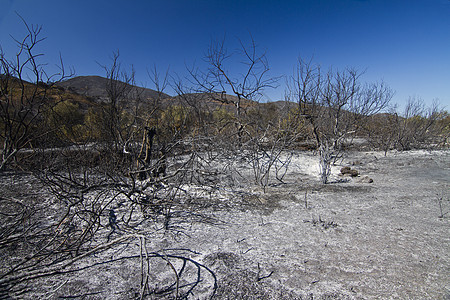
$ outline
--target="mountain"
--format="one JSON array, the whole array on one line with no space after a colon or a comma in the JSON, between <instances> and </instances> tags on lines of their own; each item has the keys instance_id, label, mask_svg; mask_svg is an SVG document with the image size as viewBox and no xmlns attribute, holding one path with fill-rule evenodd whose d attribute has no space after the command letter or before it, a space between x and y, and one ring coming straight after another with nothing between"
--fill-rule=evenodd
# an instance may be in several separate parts
<instances>
[{"instance_id":1,"label":"mountain","mask_svg":"<svg viewBox=\"0 0 450 300\"><path fill-rule=\"evenodd\" d=\"M186 105L193 108L210 111L220 108L233 112L236 110L235 103L239 100L236 96L227 94L217 93L190 93L179 95L173 97L163 93L161 94L154 90L142 87L134 86L135 91L139 94L141 99L146 100L152 100L159 99L160 108L164 109L172 105ZM57 87L65 89L68 92L83 97L86 101L100 103L108 100L107 89L109 79L98 76L79 76L57 83ZM240 105L243 109L247 109L251 107L259 107L263 108L267 106L274 106L278 109L288 106L290 107L292 104L285 101L278 101L273 104L265 103L260 103L246 99L241 99ZM147 103L151 105L152 102Z\"/></svg>"},{"instance_id":2,"label":"mountain","mask_svg":"<svg viewBox=\"0 0 450 300\"><path fill-rule=\"evenodd\" d=\"M234 109L233 102L238 101L236 96L222 94L192 93L172 97L164 93L160 94L155 90L134 86L136 92L140 95L141 99L156 99L160 96L160 104L162 108L172 105L183 104L194 107L201 107L210 109L214 109L218 107L224 107L230 110ZM57 84L58 87L63 88L69 92L83 96L95 102L103 102L107 100L107 87L110 79L98 76L79 76L61 82ZM242 99L241 106L246 107L256 104L254 102L246 99Z\"/></svg>"},{"instance_id":3,"label":"mountain","mask_svg":"<svg viewBox=\"0 0 450 300\"><path fill-rule=\"evenodd\" d=\"M109 79L103 77L97 76L79 76L61 82L57 84L59 86L81 95L96 99L105 100L107 97L107 87ZM154 90L135 86L136 91L140 94L143 99L154 99L158 97L159 93ZM160 98L169 98L170 96L166 94L162 93Z\"/></svg>"}]
</instances>

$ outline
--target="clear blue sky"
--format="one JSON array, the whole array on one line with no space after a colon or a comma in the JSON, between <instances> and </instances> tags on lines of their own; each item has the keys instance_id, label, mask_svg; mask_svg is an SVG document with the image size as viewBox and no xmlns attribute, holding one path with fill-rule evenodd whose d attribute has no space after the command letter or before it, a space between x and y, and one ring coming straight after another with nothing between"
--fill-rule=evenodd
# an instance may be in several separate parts
<instances>
[{"instance_id":1,"label":"clear blue sky","mask_svg":"<svg viewBox=\"0 0 450 300\"><path fill-rule=\"evenodd\" d=\"M428 103L437 98L448 111L450 104L450 0L301 0L291 1L243 0L239 1L201 0L122 1L112 0L102 1L88 0L0 0L0 42L6 54L10 53L13 45L10 35L21 37L24 32L24 27L15 12L19 13L29 24L42 24L44 36L48 37L40 47L51 68L60 52L66 65L75 67L76 75L106 75L97 63L108 64L113 51L119 49L121 60L124 66L134 65L138 83L151 87L151 82L147 75L147 69L155 65L163 71L169 66L171 71L181 75L185 74L185 66L201 61L212 39L221 39L224 35L230 49L236 48L236 38L248 40L250 32L261 49L266 51L271 70L273 76L291 74L298 56L308 59L314 56L314 61L324 68L333 67L342 68L347 66L366 71L363 80L370 82L383 80L396 92L393 101L402 105L409 96L420 97ZM277 90L267 91L266 96L271 100L278 100L284 96L283 83Z\"/></svg>"}]
</instances>

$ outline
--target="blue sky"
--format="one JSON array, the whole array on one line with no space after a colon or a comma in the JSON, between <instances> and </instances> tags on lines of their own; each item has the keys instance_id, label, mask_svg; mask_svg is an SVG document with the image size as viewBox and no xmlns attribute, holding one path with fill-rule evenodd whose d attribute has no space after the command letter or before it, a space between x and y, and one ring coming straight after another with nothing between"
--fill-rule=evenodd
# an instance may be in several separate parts
<instances>
[{"instance_id":1,"label":"blue sky","mask_svg":"<svg viewBox=\"0 0 450 300\"><path fill-rule=\"evenodd\" d=\"M225 39L230 50L237 48L237 38L248 41L250 33L262 51L266 51L272 76L290 75L299 56L307 60L314 56L314 61L326 69L330 67L338 68L353 67L366 72L361 80L371 82L384 80L396 93L392 101L401 105L411 96L421 98L429 104L436 98L448 110L450 106L450 0L320 0L272 1L263 0L235 1L204 0L190 1L173 0L151 1L19 0L0 0L0 44L7 55L13 52L13 43L10 35L21 37L25 31L16 11L30 24L39 24L43 26L43 35L48 38L39 46L51 68L61 52L65 65L74 67L77 75L106 75L98 63L108 65L113 51L119 50L123 67L135 65L137 83L152 88L146 69L155 66L163 72L169 66L171 71L183 76L186 72L185 66L201 62L212 39ZM266 91L266 99L275 100L283 99L284 89L282 80L279 89Z\"/></svg>"}]
</instances>

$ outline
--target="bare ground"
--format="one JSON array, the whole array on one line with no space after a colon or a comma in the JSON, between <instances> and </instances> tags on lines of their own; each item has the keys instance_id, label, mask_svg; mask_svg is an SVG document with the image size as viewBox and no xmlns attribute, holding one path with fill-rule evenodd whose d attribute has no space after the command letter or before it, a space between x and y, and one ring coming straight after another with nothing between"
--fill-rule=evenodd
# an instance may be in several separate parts
<instances>
[{"instance_id":1,"label":"bare ground","mask_svg":"<svg viewBox=\"0 0 450 300\"><path fill-rule=\"evenodd\" d=\"M265 192L242 179L232 191L219 184L212 190L197 186L186 186L185 191L199 195L188 204L195 208L195 214L184 210L174 211L170 231L158 230L157 223L148 222L149 232L146 243L148 266L141 266L142 239L136 238L78 262L74 272L53 275L28 282L27 290L20 298L65 299L131 299L141 297L142 268L148 269L149 299L185 297L192 299L200 298L233 299L450 299L450 204L449 200L450 172L450 151L445 151L389 152L386 157L380 152L357 152L347 154L346 158L333 168L332 183L325 185L319 183L316 166L317 158L308 153L297 153L283 184L270 185ZM3 190L23 200L28 197L43 205L46 201L36 189L37 184L24 175L3 175L0 180ZM360 176L352 179L338 176L341 166L349 166L359 171ZM4 271L14 259L5 253L0 256ZM52 206L45 207L47 215L56 215L57 211L50 213ZM373 183L364 182L365 176L373 179Z\"/></svg>"}]
</instances>

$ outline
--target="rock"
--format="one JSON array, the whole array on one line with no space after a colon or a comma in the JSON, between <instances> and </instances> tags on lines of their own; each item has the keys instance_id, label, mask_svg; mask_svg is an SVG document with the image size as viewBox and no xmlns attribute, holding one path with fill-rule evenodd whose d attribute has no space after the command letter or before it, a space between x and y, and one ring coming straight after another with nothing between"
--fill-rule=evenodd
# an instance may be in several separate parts
<instances>
[{"instance_id":1,"label":"rock","mask_svg":"<svg viewBox=\"0 0 450 300\"><path fill-rule=\"evenodd\" d=\"M367 176L362 176L364 177L360 177L358 180L359 183L373 183L373 179Z\"/></svg>"},{"instance_id":2,"label":"rock","mask_svg":"<svg viewBox=\"0 0 450 300\"><path fill-rule=\"evenodd\" d=\"M342 167L340 171L342 175L348 175L352 177L355 177L359 175L359 172L356 170L352 169L349 167Z\"/></svg>"}]
</instances>

